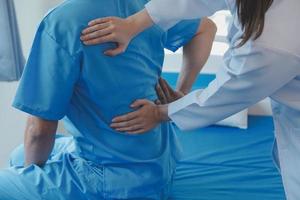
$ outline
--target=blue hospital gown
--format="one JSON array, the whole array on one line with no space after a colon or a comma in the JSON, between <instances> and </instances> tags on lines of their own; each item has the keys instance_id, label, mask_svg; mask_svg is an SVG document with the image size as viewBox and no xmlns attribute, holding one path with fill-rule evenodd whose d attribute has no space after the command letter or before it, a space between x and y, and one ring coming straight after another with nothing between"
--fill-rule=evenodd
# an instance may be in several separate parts
<instances>
[{"instance_id":1,"label":"blue hospital gown","mask_svg":"<svg viewBox=\"0 0 300 200\"><path fill-rule=\"evenodd\" d=\"M84 46L79 39L82 30L91 19L113 15L123 18L143 9L148 0L68 0L50 12L42 21L37 31L30 55L13 104L18 109L38 117L49 120L64 120L65 128L72 135L71 143L74 148L60 150L54 149L47 163L43 168L33 165L26 168L16 164L18 161L12 162L13 166L0 172L0 199L20 199L24 200L43 199L143 199L163 199L171 182L180 153L173 127L170 123L164 123L143 135L131 135L118 133L109 127L112 117L132 111L129 106L135 99L144 98L151 100L156 100L155 85L161 73L164 56L164 47L174 51L188 42L195 34L199 26L199 20L184 21L166 33L158 27L151 28L135 38L128 48L128 52L113 58L102 55L103 51L115 45L111 43L93 46Z\"/></svg>"}]
</instances>

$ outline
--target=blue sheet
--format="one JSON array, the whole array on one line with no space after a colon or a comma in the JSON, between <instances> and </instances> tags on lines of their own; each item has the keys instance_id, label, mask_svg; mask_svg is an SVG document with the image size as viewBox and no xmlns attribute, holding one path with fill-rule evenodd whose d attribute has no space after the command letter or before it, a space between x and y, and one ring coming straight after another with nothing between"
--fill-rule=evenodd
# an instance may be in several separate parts
<instances>
[{"instance_id":1,"label":"blue sheet","mask_svg":"<svg viewBox=\"0 0 300 200\"><path fill-rule=\"evenodd\" d=\"M176 175L172 192L172 199L181 200L189 199L190 200L283 200L285 197L280 175L274 165L271 152L274 139L272 117L266 117L250 116L249 121L249 129L245 130L216 126L206 128L188 132L184 132L177 130L180 142L183 148L183 158L177 169ZM201 75L196 82L193 89L206 87L210 81L214 79L215 75ZM175 73L164 73L163 77L167 79L170 84L174 87L178 75Z\"/></svg>"},{"instance_id":2,"label":"blue sheet","mask_svg":"<svg viewBox=\"0 0 300 200\"><path fill-rule=\"evenodd\" d=\"M273 141L273 123L271 117L250 117L249 122L251 127L247 130L242 130L234 128L218 127L215 126L184 133L178 130L179 139L182 145L184 154L183 159L178 166L174 183L173 190L172 199L181 200L187 199L208 200L281 200L285 199L283 188L280 176L272 161L271 152Z\"/></svg>"}]
</instances>

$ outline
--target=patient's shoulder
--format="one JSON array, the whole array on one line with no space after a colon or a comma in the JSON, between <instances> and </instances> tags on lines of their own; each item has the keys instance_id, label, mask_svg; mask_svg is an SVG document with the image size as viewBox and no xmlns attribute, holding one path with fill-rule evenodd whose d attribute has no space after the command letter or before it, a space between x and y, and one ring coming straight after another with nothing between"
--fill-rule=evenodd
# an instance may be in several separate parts
<instances>
[{"instance_id":1,"label":"patient's shoulder","mask_svg":"<svg viewBox=\"0 0 300 200\"><path fill-rule=\"evenodd\" d=\"M83 1L79 0L67 0L65 1L49 11L45 16L43 20L43 22L47 25L49 29L53 29L56 31L62 29L66 29L70 30L71 29L75 29L81 25L84 24L85 26L87 21L85 13L87 13L89 9L88 4Z\"/></svg>"},{"instance_id":2,"label":"patient's shoulder","mask_svg":"<svg viewBox=\"0 0 300 200\"><path fill-rule=\"evenodd\" d=\"M67 28L73 28L81 26L86 26L90 20L95 18L107 16L112 15L117 15L116 11L118 7L115 0L99 0L95 1L91 0L66 0L54 8L50 10L46 16L44 17L44 21L53 25L56 24L61 25Z\"/></svg>"},{"instance_id":3,"label":"patient's shoulder","mask_svg":"<svg viewBox=\"0 0 300 200\"><path fill-rule=\"evenodd\" d=\"M80 48L81 44L80 39L80 35L82 30L87 24L89 20L88 15L84 14L89 12L90 6L89 1L77 0L66 0L54 8L49 11L45 16L40 24L39 30L47 32L56 41L63 46L73 48L69 51L76 51Z\"/></svg>"}]
</instances>

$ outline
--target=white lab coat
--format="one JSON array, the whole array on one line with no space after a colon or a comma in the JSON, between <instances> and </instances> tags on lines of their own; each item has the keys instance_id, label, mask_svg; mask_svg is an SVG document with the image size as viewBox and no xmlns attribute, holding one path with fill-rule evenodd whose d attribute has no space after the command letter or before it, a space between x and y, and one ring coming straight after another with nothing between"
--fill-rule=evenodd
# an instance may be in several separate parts
<instances>
[{"instance_id":1,"label":"white lab coat","mask_svg":"<svg viewBox=\"0 0 300 200\"><path fill-rule=\"evenodd\" d=\"M198 128L210 125L250 106L267 97L271 97L276 133L276 144L274 150L275 160L279 160L279 163L286 194L288 200L300 200L300 194L300 73L300 0L275 0L267 13L264 31L260 38L254 41L250 41L240 48L233 48L239 43L242 32L236 11L235 0L152 0L146 7L153 21L165 29L170 28L180 20L209 16L220 10L227 9L231 11L234 17L233 23L230 28L228 38L231 46L224 57L224 65L217 74L217 78L200 94L197 90L169 105L169 116L179 128L184 130Z\"/></svg>"}]
</instances>

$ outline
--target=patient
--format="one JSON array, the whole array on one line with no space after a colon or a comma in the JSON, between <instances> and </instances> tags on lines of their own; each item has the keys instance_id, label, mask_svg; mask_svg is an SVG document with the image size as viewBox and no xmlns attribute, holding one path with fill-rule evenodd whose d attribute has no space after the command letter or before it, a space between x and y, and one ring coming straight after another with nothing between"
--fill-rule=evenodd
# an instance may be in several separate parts
<instances>
[{"instance_id":1,"label":"patient","mask_svg":"<svg viewBox=\"0 0 300 200\"><path fill-rule=\"evenodd\" d=\"M115 58L107 57L101 53L115 45L110 42L104 45L86 46L79 41L81 31L91 19L113 15L121 17L126 17L142 9L147 0L68 0L50 12L39 25L28 61L13 104L14 107L29 114L24 143L25 158L21 158L22 147L14 153L11 162L12 168L0 171L0 199L14 200L59 199L77 199L164 199L168 197L173 175L180 152L172 125L168 123L161 124L144 135L131 135L117 132L109 126L113 117L133 111L127 106L137 99L147 99L153 101L157 99L155 85L161 73L161 68L164 58L164 48L175 50L185 45L184 53L186 57L184 67L193 71L194 77L189 78L193 81L206 60L210 50L215 31L213 24L208 20L203 20L200 27L199 20L181 22L174 28L166 33L157 27L152 28L135 38L127 52ZM63 119L66 129L72 137L60 137L56 136L58 121ZM197 67L193 66L190 61L201 46L206 48L207 54L196 62ZM206 41L202 45L203 40L202 35L206 37ZM208 32L201 31L202 29L209 30ZM184 80L180 85L184 86ZM124 130L129 132L134 130ZM202 62L201 66L197 65Z\"/></svg>"}]
</instances>

